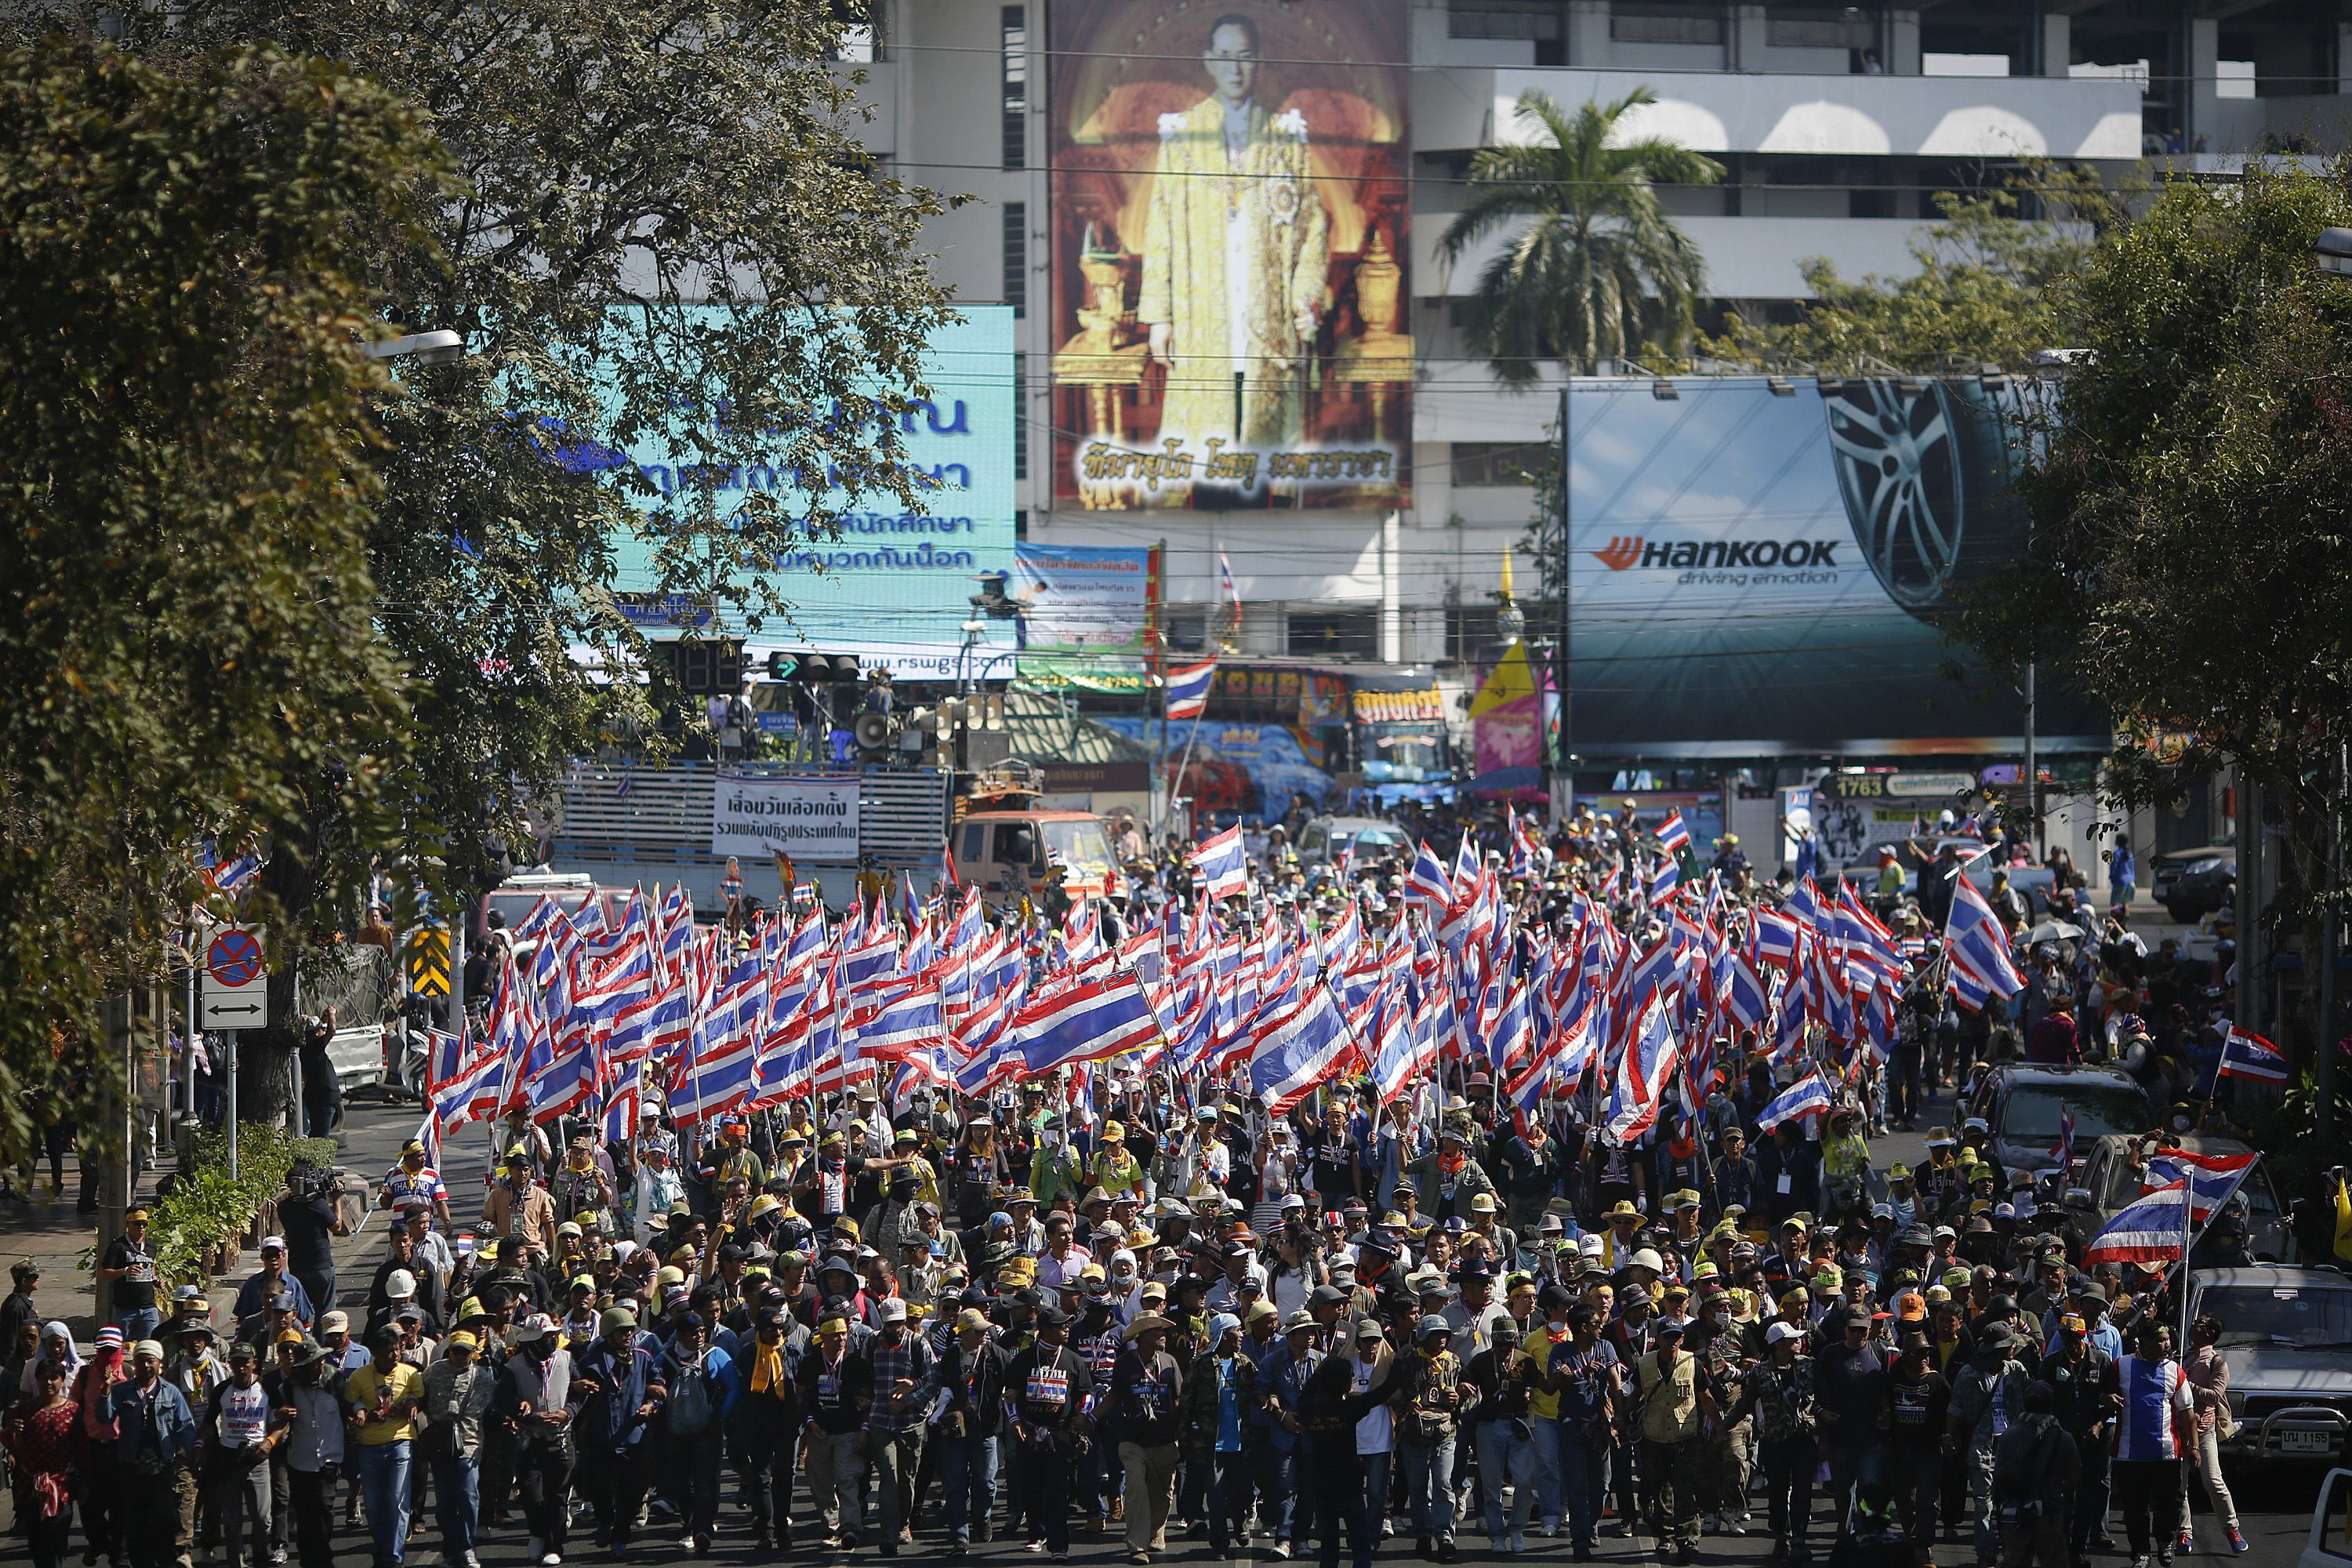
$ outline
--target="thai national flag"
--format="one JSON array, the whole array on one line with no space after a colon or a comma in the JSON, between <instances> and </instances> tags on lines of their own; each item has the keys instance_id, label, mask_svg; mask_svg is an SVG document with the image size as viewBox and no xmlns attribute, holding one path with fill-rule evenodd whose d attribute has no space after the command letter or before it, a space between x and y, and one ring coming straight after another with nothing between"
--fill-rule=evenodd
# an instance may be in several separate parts
<instances>
[{"instance_id":1,"label":"thai national flag","mask_svg":"<svg viewBox=\"0 0 2352 1568\"><path fill-rule=\"evenodd\" d=\"M1765 982L1744 957L1731 952L1718 967L1720 1001L1725 1013L1743 1026L1754 1030L1762 1026L1769 1016L1769 994Z\"/></svg>"},{"instance_id":2,"label":"thai national flag","mask_svg":"<svg viewBox=\"0 0 2352 1568\"><path fill-rule=\"evenodd\" d=\"M1691 839L1686 826L1678 809L1670 811L1657 828L1656 835L1662 848L1671 858L1676 858L1691 849Z\"/></svg>"},{"instance_id":3,"label":"thai national flag","mask_svg":"<svg viewBox=\"0 0 2352 1568\"><path fill-rule=\"evenodd\" d=\"M1530 1058L1505 1085L1506 1097L1515 1109L1517 1124L1522 1128L1540 1115L1540 1102L1545 1088L1555 1077L1558 1064L1547 1058L1538 1057Z\"/></svg>"},{"instance_id":4,"label":"thai national flag","mask_svg":"<svg viewBox=\"0 0 2352 1568\"><path fill-rule=\"evenodd\" d=\"M945 1034L940 989L935 980L918 976L887 983L873 994L874 1005L860 1011L849 1023L862 1060L904 1060L911 1052L938 1041Z\"/></svg>"},{"instance_id":5,"label":"thai national flag","mask_svg":"<svg viewBox=\"0 0 2352 1568\"><path fill-rule=\"evenodd\" d=\"M1672 856L1662 858L1650 878L1646 894L1649 904L1654 908L1672 903L1680 879L1678 862Z\"/></svg>"},{"instance_id":6,"label":"thai national flag","mask_svg":"<svg viewBox=\"0 0 2352 1568\"><path fill-rule=\"evenodd\" d=\"M2174 1148L2150 1157L2148 1190L2156 1190L2183 1180L2189 1184L2192 1220L2202 1221L2229 1203L2260 1156L2259 1152L2235 1155L2210 1154Z\"/></svg>"},{"instance_id":7,"label":"thai national flag","mask_svg":"<svg viewBox=\"0 0 2352 1568\"><path fill-rule=\"evenodd\" d=\"M469 1043L467 1031L463 1027L457 1033L428 1028L428 1089L436 1090L454 1080L466 1068Z\"/></svg>"},{"instance_id":8,"label":"thai national flag","mask_svg":"<svg viewBox=\"0 0 2352 1568\"><path fill-rule=\"evenodd\" d=\"M1528 985L1503 977L1496 982L1502 993L1499 1005L1489 1016L1482 1006L1480 1022L1485 1026L1487 1059L1497 1074L1507 1074L1532 1053L1533 1029Z\"/></svg>"},{"instance_id":9,"label":"thai national flag","mask_svg":"<svg viewBox=\"0 0 2352 1568\"><path fill-rule=\"evenodd\" d=\"M2023 988L2023 978L2015 966L2007 935L1981 892L1964 877L1955 879L1953 895L1945 937L1955 972L1964 970L1976 986L2006 999Z\"/></svg>"},{"instance_id":10,"label":"thai national flag","mask_svg":"<svg viewBox=\"0 0 2352 1568\"><path fill-rule=\"evenodd\" d=\"M1830 922L1826 918L1819 889L1811 878L1808 876L1800 879L1784 901L1784 908L1789 914L1813 930L1826 932Z\"/></svg>"},{"instance_id":11,"label":"thai national flag","mask_svg":"<svg viewBox=\"0 0 2352 1568\"><path fill-rule=\"evenodd\" d=\"M1425 995L1417 1006L1411 1002L1402 978L1392 977L1379 996L1370 1035L1376 1051L1371 1074L1383 1104L1402 1094L1410 1082L1436 1066L1436 1045L1433 1036L1433 1005Z\"/></svg>"},{"instance_id":12,"label":"thai national flag","mask_svg":"<svg viewBox=\"0 0 2352 1568\"><path fill-rule=\"evenodd\" d=\"M1258 1031L1253 1043L1250 1074L1252 1091L1262 1099L1270 1115L1282 1116L1337 1073L1357 1053L1354 1040L1328 989L1318 984L1306 987L1297 1002Z\"/></svg>"},{"instance_id":13,"label":"thai national flag","mask_svg":"<svg viewBox=\"0 0 2352 1568\"><path fill-rule=\"evenodd\" d=\"M1212 659L1196 664L1178 667L1170 670L1165 677L1165 716L1169 721L1199 721L1204 713L1217 663Z\"/></svg>"},{"instance_id":14,"label":"thai national flag","mask_svg":"<svg viewBox=\"0 0 2352 1568\"><path fill-rule=\"evenodd\" d=\"M1241 604L1231 566L1225 552L1221 547L1219 553L1220 587L1224 599L1234 607L1237 620Z\"/></svg>"},{"instance_id":15,"label":"thai national flag","mask_svg":"<svg viewBox=\"0 0 2352 1568\"><path fill-rule=\"evenodd\" d=\"M234 896L257 876L263 863L259 854L249 851L224 863L215 861L216 851L211 840L206 840L202 847L199 858L208 881L216 891Z\"/></svg>"},{"instance_id":16,"label":"thai national flag","mask_svg":"<svg viewBox=\"0 0 2352 1568\"><path fill-rule=\"evenodd\" d=\"M1238 825L1215 835L1195 847L1188 858L1206 879L1208 895L1213 900L1246 896L1248 889L1247 865Z\"/></svg>"},{"instance_id":17,"label":"thai national flag","mask_svg":"<svg viewBox=\"0 0 2352 1568\"><path fill-rule=\"evenodd\" d=\"M1788 970L1792 969L1799 955L1800 938L1798 922L1772 910L1758 908L1753 915L1753 951L1757 962Z\"/></svg>"},{"instance_id":18,"label":"thai national flag","mask_svg":"<svg viewBox=\"0 0 2352 1568\"><path fill-rule=\"evenodd\" d=\"M2117 1213L2084 1251L2081 1265L2086 1270L2111 1264L2162 1265L2179 1262L2186 1255L2190 1226L2190 1190L2187 1181L2176 1182L2146 1194Z\"/></svg>"},{"instance_id":19,"label":"thai national flag","mask_svg":"<svg viewBox=\"0 0 2352 1568\"><path fill-rule=\"evenodd\" d=\"M1559 1027L1547 1054L1560 1078L1573 1085L1582 1077L1597 1055L1602 1032L1600 1005L1596 998L1588 997L1575 1015Z\"/></svg>"},{"instance_id":20,"label":"thai national flag","mask_svg":"<svg viewBox=\"0 0 2352 1568\"><path fill-rule=\"evenodd\" d=\"M606 1142L625 1142L637 1131L641 1112L642 1061L635 1061L623 1068L619 1077L606 1093L602 1118L603 1135Z\"/></svg>"},{"instance_id":21,"label":"thai national flag","mask_svg":"<svg viewBox=\"0 0 2352 1568\"><path fill-rule=\"evenodd\" d=\"M1451 879L1444 863L1423 840L1419 845L1416 858L1407 879L1407 894L1409 901L1422 910L1425 917L1442 911L1453 902L1454 889Z\"/></svg>"},{"instance_id":22,"label":"thai national flag","mask_svg":"<svg viewBox=\"0 0 2352 1568\"><path fill-rule=\"evenodd\" d=\"M2076 1123L2070 1105L2062 1102L2060 1118L2059 1139L2053 1151L2057 1162L2056 1169L2063 1184L2073 1169Z\"/></svg>"},{"instance_id":23,"label":"thai national flag","mask_svg":"<svg viewBox=\"0 0 2352 1568\"><path fill-rule=\"evenodd\" d=\"M1832 1101L1828 1087L1817 1072L1810 1072L1769 1102L1758 1118L1757 1124L1759 1131L1769 1132L1782 1123L1798 1117L1818 1114L1829 1110Z\"/></svg>"},{"instance_id":24,"label":"thai national flag","mask_svg":"<svg viewBox=\"0 0 2352 1568\"><path fill-rule=\"evenodd\" d=\"M2283 1053L2267 1039L2231 1025L2228 1034L2219 1065L2219 1076L2270 1083L2285 1083L2288 1079L2288 1063Z\"/></svg>"},{"instance_id":25,"label":"thai national flag","mask_svg":"<svg viewBox=\"0 0 2352 1568\"><path fill-rule=\"evenodd\" d=\"M1672 1031L1663 1001L1654 994L1643 1010L1618 1069L1618 1079L1604 1111L1604 1124L1610 1136L1622 1146L1638 1138L1654 1125L1679 1058L1679 1046Z\"/></svg>"},{"instance_id":26,"label":"thai national flag","mask_svg":"<svg viewBox=\"0 0 2352 1568\"><path fill-rule=\"evenodd\" d=\"M1064 1065L1106 1058L1149 1046L1158 1038L1160 1029L1140 985L1132 974L1116 974L1107 979L1073 985L1030 1004L1013 1023L1009 1037L1034 1076Z\"/></svg>"},{"instance_id":27,"label":"thai national flag","mask_svg":"<svg viewBox=\"0 0 2352 1568\"><path fill-rule=\"evenodd\" d=\"M445 1130L467 1121L485 1121L496 1116L505 1098L508 1061L504 1053L488 1049L477 1057L467 1068L435 1096L436 1111Z\"/></svg>"}]
</instances>

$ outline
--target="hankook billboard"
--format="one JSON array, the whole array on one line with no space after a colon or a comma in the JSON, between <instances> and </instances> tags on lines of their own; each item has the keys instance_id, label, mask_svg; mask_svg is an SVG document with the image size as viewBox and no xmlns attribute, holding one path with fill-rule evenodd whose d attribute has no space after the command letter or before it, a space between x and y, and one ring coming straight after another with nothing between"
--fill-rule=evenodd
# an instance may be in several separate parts
<instances>
[{"instance_id":1,"label":"hankook billboard","mask_svg":"<svg viewBox=\"0 0 2352 1568\"><path fill-rule=\"evenodd\" d=\"M1681 380L1662 398L1646 379L1578 380L1568 401L1571 751L1587 757L2013 752L2023 717L2013 685L1975 668L1945 633L1960 593L2021 546L2026 519L2011 489L2013 393L1987 390L1975 380L1800 382L1780 393L1758 378ZM2037 718L2044 750L2104 750L2108 728L2096 707L2045 680Z\"/></svg>"}]
</instances>

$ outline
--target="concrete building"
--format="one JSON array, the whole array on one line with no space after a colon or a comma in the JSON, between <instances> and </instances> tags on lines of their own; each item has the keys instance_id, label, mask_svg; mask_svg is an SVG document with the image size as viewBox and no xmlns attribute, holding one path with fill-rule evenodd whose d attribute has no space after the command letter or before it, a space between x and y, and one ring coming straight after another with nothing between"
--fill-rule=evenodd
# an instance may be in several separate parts
<instances>
[{"instance_id":1,"label":"concrete building","mask_svg":"<svg viewBox=\"0 0 2352 1568\"><path fill-rule=\"evenodd\" d=\"M1800 261L1825 256L1845 274L1903 274L1937 192L1979 187L2026 155L2084 161L2117 171L2150 153L2221 174L2248 153L2340 150L2352 125L2352 8L2328 0L1990 0L1855 6L1588 0L1408 0L1410 192L1412 488L1408 504L1377 510L1087 510L1055 503L1052 480L1054 293L1048 88L1054 73L1085 68L1047 49L1049 0L893 0L864 62L871 144L901 176L976 199L933 222L929 264L967 300L1006 302L1021 311L1022 531L1028 540L1064 545L1162 545L1171 638L1197 644L1216 595L1220 552L1233 565L1244 651L1448 664L1490 641L1501 555L1527 530L1533 497L1520 469L1559 408L1557 371L1536 391L1508 394L1462 347L1459 307L1479 258L1446 271L1434 243L1461 203L1469 158L1517 134L1512 105L1533 88L1572 108L1646 86L1659 98L1639 126L1718 158L1728 173L1719 187L1670 191L1669 206L1704 254L1711 284L1706 312L1784 313L1806 296ZM1220 0L1163 0L1158 10L1216 15ZM1286 0L1303 13L1347 0Z\"/></svg>"}]
</instances>

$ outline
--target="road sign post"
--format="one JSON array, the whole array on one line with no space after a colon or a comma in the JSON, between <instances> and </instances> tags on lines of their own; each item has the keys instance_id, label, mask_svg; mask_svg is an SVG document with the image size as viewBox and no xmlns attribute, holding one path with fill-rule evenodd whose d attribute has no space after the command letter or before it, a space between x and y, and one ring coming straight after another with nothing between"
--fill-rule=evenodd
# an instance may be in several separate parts
<instances>
[{"instance_id":1,"label":"road sign post","mask_svg":"<svg viewBox=\"0 0 2352 1568\"><path fill-rule=\"evenodd\" d=\"M447 927L427 925L415 928L408 936L404 951L404 967L412 994L435 999L449 995L451 958L450 933Z\"/></svg>"},{"instance_id":2,"label":"road sign post","mask_svg":"<svg viewBox=\"0 0 2352 1568\"><path fill-rule=\"evenodd\" d=\"M207 1030L234 1032L266 1028L269 1022L267 971L263 958L263 931L257 927L231 925L221 928L204 948L200 1027Z\"/></svg>"}]
</instances>

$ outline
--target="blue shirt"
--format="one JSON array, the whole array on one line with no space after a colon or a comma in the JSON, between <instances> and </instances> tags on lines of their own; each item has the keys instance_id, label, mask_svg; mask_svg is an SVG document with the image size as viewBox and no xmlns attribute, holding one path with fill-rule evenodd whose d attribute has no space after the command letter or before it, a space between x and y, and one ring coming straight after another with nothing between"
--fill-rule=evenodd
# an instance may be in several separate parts
<instances>
[{"instance_id":1,"label":"blue shirt","mask_svg":"<svg viewBox=\"0 0 2352 1568\"><path fill-rule=\"evenodd\" d=\"M1218 1422L1216 1450L1222 1453L1239 1452L1241 1445L1241 1421L1237 1393L1234 1386L1234 1356L1219 1356L1215 1362L1218 1400Z\"/></svg>"}]
</instances>

